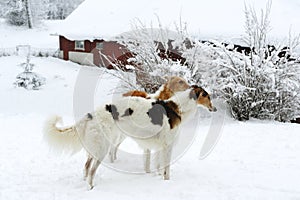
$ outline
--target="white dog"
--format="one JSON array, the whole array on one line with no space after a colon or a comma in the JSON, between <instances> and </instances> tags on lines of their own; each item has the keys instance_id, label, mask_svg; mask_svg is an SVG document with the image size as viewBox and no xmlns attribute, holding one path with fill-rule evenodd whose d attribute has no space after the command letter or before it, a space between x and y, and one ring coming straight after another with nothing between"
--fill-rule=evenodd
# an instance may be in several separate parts
<instances>
[{"instance_id":1,"label":"white dog","mask_svg":"<svg viewBox=\"0 0 300 200\"><path fill-rule=\"evenodd\" d=\"M57 128L56 124L60 118L55 117L46 124L45 129L45 137L50 144L54 145L62 150L68 150L79 151L83 146L88 153L93 156L90 161L86 162L85 170L89 185L93 189L93 180L96 171L101 162L107 154L111 146L116 144L123 135L129 136L145 149L157 149L161 150L161 163L164 167L163 176L164 179L169 179L169 167L173 144L176 138L178 128L181 122L196 112L197 105L202 105L206 107L211 111L217 110L212 105L209 96L205 90L198 86L195 86L183 92L178 92L168 100L164 101L160 100L147 99L139 97L127 97L121 98L110 104L103 105L92 113L89 113L73 126L65 128ZM94 159L93 166L91 166L92 159Z\"/></svg>"}]
</instances>

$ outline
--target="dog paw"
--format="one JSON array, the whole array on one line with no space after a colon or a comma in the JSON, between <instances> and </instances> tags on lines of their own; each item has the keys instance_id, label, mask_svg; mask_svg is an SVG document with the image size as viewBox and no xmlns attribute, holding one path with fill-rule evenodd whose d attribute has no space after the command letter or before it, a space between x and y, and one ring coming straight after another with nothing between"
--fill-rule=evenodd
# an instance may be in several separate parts
<instances>
[{"instance_id":1,"label":"dog paw","mask_svg":"<svg viewBox=\"0 0 300 200\"><path fill-rule=\"evenodd\" d=\"M88 192L89 191L93 189L95 187L92 185L88 184L87 187Z\"/></svg>"},{"instance_id":2,"label":"dog paw","mask_svg":"<svg viewBox=\"0 0 300 200\"><path fill-rule=\"evenodd\" d=\"M163 180L170 180L170 178L169 173L168 175L165 171L163 175Z\"/></svg>"}]
</instances>

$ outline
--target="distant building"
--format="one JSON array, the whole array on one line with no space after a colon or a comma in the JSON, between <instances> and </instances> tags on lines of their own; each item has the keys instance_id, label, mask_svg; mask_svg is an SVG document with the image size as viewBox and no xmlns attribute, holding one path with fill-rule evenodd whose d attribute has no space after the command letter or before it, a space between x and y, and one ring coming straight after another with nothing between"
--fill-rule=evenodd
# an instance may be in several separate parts
<instances>
[{"instance_id":1,"label":"distant building","mask_svg":"<svg viewBox=\"0 0 300 200\"><path fill-rule=\"evenodd\" d=\"M161 4L161 2L157 0L151 1L146 4L142 1L131 0L114 2L115 1L108 1L102 2L98 0L86 0L61 23L61 26L55 35L59 36L59 57L65 60L70 60L82 64L100 66L111 68L112 67L110 61L126 62L132 55L124 46L118 43L112 38L125 32L132 30L133 21L144 22L150 24L149 22L157 21L157 15L161 23L165 25L174 24L174 22L179 15L181 8L181 4ZM162 57L168 57L172 59L181 59L181 55L174 49L172 49L168 44L168 49L159 48L160 52L159 52ZM176 6L172 9L174 12L166 14L172 6ZM131 3L134 3L134 9L132 7ZM167 38L171 40L173 38ZM135 10L135 12L130 11Z\"/></svg>"},{"instance_id":2,"label":"distant building","mask_svg":"<svg viewBox=\"0 0 300 200\"><path fill-rule=\"evenodd\" d=\"M101 66L111 69L112 67L112 63L116 61L123 62L121 63L126 63L128 58L132 57L132 54L123 46L114 41L105 41L102 39L95 39L91 40L85 39L79 40L81 39L75 40L69 39L62 35L59 35L59 44L60 52L59 57L65 60L70 60L74 62L86 65L90 65Z\"/></svg>"}]
</instances>

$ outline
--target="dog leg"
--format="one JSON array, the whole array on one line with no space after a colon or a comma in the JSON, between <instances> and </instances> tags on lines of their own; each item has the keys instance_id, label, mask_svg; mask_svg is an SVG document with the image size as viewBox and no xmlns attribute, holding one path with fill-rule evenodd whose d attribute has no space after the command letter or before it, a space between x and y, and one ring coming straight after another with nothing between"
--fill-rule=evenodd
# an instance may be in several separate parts
<instances>
[{"instance_id":1,"label":"dog leg","mask_svg":"<svg viewBox=\"0 0 300 200\"><path fill-rule=\"evenodd\" d=\"M122 135L119 135L119 137L114 139L113 139L111 147L109 153L111 163L113 163L117 158L117 152L119 148L119 147L123 141L124 141L126 137Z\"/></svg>"},{"instance_id":2,"label":"dog leg","mask_svg":"<svg viewBox=\"0 0 300 200\"><path fill-rule=\"evenodd\" d=\"M161 172L161 161L162 163L161 155L160 151L157 151L155 154L155 164L158 175L159 175L163 174Z\"/></svg>"},{"instance_id":3,"label":"dog leg","mask_svg":"<svg viewBox=\"0 0 300 200\"><path fill-rule=\"evenodd\" d=\"M116 146L115 148L112 144L109 152L110 162L113 163L114 162L116 158L115 159L116 151L117 151Z\"/></svg>"},{"instance_id":4,"label":"dog leg","mask_svg":"<svg viewBox=\"0 0 300 200\"><path fill-rule=\"evenodd\" d=\"M96 173L96 171L98 167L101 163L99 160L94 160L93 166L92 167L90 171L89 170L88 179L88 183L90 187L90 189L93 189L94 185L93 187L93 180Z\"/></svg>"},{"instance_id":5,"label":"dog leg","mask_svg":"<svg viewBox=\"0 0 300 200\"><path fill-rule=\"evenodd\" d=\"M165 180L169 180L170 178L170 165L166 166L164 171L163 178Z\"/></svg>"},{"instance_id":6,"label":"dog leg","mask_svg":"<svg viewBox=\"0 0 300 200\"><path fill-rule=\"evenodd\" d=\"M90 170L93 159L92 156L88 155L87 161L86 161L84 169L84 179L85 181L88 175L89 171Z\"/></svg>"},{"instance_id":7,"label":"dog leg","mask_svg":"<svg viewBox=\"0 0 300 200\"><path fill-rule=\"evenodd\" d=\"M146 173L150 173L151 172L150 169L150 162L151 154L151 150L147 149L144 149L144 169Z\"/></svg>"},{"instance_id":8,"label":"dog leg","mask_svg":"<svg viewBox=\"0 0 300 200\"><path fill-rule=\"evenodd\" d=\"M109 153L110 161L112 164L117 158L117 156L116 156L118 149L121 144L122 143L118 143L116 146L112 145L111 146Z\"/></svg>"},{"instance_id":9,"label":"dog leg","mask_svg":"<svg viewBox=\"0 0 300 200\"><path fill-rule=\"evenodd\" d=\"M169 180L170 178L170 169L171 157L172 149L172 145L169 146L163 150L163 166L164 164L163 179L165 180Z\"/></svg>"},{"instance_id":10,"label":"dog leg","mask_svg":"<svg viewBox=\"0 0 300 200\"><path fill-rule=\"evenodd\" d=\"M117 152L119 148L120 144L121 146L121 141L120 143L118 143L114 149L113 155L113 159L116 160L117 158Z\"/></svg>"}]
</instances>

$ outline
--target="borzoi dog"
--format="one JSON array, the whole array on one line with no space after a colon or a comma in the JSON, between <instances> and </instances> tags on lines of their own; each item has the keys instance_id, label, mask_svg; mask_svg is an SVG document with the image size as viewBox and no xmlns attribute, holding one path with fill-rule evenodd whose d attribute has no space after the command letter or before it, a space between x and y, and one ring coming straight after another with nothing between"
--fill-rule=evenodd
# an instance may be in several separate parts
<instances>
[{"instance_id":1,"label":"borzoi dog","mask_svg":"<svg viewBox=\"0 0 300 200\"><path fill-rule=\"evenodd\" d=\"M127 104L115 102L112 106L111 113L118 127L126 136L130 137L138 143L140 147L151 150L162 151L162 155L157 159L162 159L157 162L159 170L161 163L164 169L163 176L164 179L169 179L169 170L170 158L173 144L177 135L178 125L184 122L195 113L197 104L207 107L211 111L216 111L216 108L212 106L209 96L206 91L199 87L193 85L193 90L189 91L190 99L187 98L187 92L177 92L175 96L166 101L157 100L152 103L152 107L144 107L144 104L138 105L135 99L128 99ZM198 92L196 103L191 102L191 93L194 93ZM124 113L121 118L117 117L120 113ZM115 105L119 103L119 107ZM135 110L131 108L135 106ZM160 125L158 127L152 125ZM147 113L144 112L149 109ZM165 114L166 118L163 118Z\"/></svg>"},{"instance_id":2,"label":"borzoi dog","mask_svg":"<svg viewBox=\"0 0 300 200\"><path fill-rule=\"evenodd\" d=\"M89 113L73 126L65 128L57 128L56 124L59 118L54 118L46 124L44 135L48 142L63 150L68 150L79 151L83 146L88 153L95 159L93 166L85 166L87 176L87 180L91 188L93 188L93 178L98 167L108 152L111 145L118 141L120 135L124 134L130 137L138 143L142 147L150 149L162 149L162 163L164 167L163 178L169 180L169 167L171 152L172 148L179 125L183 121L192 114L196 112L197 104L205 106L211 111L217 110L213 107L207 92L200 87L195 86L183 92L179 92L167 101L148 99L137 97L127 97L121 98L111 104L107 104L99 107L95 112ZM139 127L134 127L131 122L135 122Z\"/></svg>"},{"instance_id":3,"label":"borzoi dog","mask_svg":"<svg viewBox=\"0 0 300 200\"><path fill-rule=\"evenodd\" d=\"M143 91L134 90L123 94L124 97L130 96L134 96L146 98L158 99L162 100L166 100L173 96L175 92L184 91L191 87L190 86L183 78L177 76L173 76L171 77L167 77L167 82L160 87L154 94L149 94ZM110 161L113 162L116 160L116 155L118 148L123 141L124 141L125 137L121 137L118 143L115 147L113 146L111 147L110 154ZM145 172L150 173L150 155L151 153L149 149L144 149L145 161L144 165L145 171ZM92 159L87 159L90 160Z\"/></svg>"},{"instance_id":4,"label":"borzoi dog","mask_svg":"<svg viewBox=\"0 0 300 200\"><path fill-rule=\"evenodd\" d=\"M154 94L149 94L143 91L134 90L123 94L124 97L130 96L134 96L139 97L150 99L150 98L155 99L167 100L168 99L173 96L175 92L188 90L186 89L190 88L190 86L183 78L176 76L170 76L172 77L167 77L166 76L167 82L160 87ZM125 139L126 137L123 133L118 139L118 141L116 141L111 145L109 153L110 161L113 162L116 160L116 156L118 148ZM145 172L150 173L150 159L151 151L148 149L144 149L144 166ZM85 166L85 175L83 176L87 177L88 169L93 161L93 156L89 155L88 156Z\"/></svg>"},{"instance_id":5,"label":"borzoi dog","mask_svg":"<svg viewBox=\"0 0 300 200\"><path fill-rule=\"evenodd\" d=\"M191 87L183 78L176 76L171 77L166 77L167 82L161 86L157 92L153 94L147 94L146 92L134 90L126 93L122 96L137 96L145 98L150 98L166 100L167 99L174 95L174 92L183 91ZM49 129L49 130L53 129L53 131L60 132L64 132L66 131L70 133L73 132L72 127L60 128L56 128L55 124L57 124L60 120L61 122L61 118L57 116L53 116L48 122L45 129ZM71 138L65 137L60 134L56 135L52 135L55 137L49 137L48 140L54 147L56 146L61 147L66 150L67 148L63 148L66 145L70 143L69 139ZM110 159L112 163L116 158L116 154L118 147L125 138L125 135L120 135L120 138L112 138L116 142L111 145L110 152ZM85 167L84 177L87 177L88 169L90 168L93 161L93 156L88 155L88 158L86 162ZM146 159L145 166L145 171L150 172L150 150L145 150ZM78 143L76 149L81 149L81 144L76 141L70 142L74 144Z\"/></svg>"}]
</instances>

